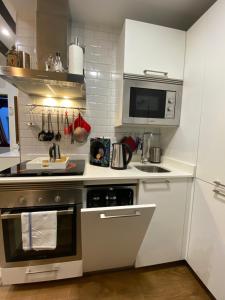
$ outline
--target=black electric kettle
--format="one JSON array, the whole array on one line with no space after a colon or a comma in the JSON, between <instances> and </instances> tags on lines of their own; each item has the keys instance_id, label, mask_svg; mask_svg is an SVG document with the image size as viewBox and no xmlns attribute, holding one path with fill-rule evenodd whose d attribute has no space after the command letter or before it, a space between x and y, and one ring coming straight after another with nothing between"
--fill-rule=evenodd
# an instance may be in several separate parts
<instances>
[{"instance_id":1,"label":"black electric kettle","mask_svg":"<svg viewBox=\"0 0 225 300\"><path fill-rule=\"evenodd\" d=\"M125 144L119 143L113 143L112 146L112 153L111 168L113 169L122 170L127 168L127 166L131 160L132 156L132 152L129 146Z\"/></svg>"}]
</instances>

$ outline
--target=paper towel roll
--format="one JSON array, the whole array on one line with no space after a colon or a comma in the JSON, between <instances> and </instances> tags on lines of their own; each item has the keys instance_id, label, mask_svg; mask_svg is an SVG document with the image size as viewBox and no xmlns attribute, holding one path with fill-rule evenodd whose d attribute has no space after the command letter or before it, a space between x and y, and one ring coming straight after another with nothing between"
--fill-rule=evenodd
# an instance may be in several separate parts
<instances>
[{"instance_id":1,"label":"paper towel roll","mask_svg":"<svg viewBox=\"0 0 225 300\"><path fill-rule=\"evenodd\" d=\"M83 75L83 49L79 46L75 44L73 44L69 46L69 73Z\"/></svg>"}]
</instances>

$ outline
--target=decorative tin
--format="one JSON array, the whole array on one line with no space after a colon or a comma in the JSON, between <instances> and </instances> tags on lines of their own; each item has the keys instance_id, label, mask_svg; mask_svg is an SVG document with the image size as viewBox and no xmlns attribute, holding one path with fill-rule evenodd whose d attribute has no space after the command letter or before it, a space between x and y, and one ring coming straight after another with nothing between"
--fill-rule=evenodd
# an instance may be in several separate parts
<instances>
[{"instance_id":1,"label":"decorative tin","mask_svg":"<svg viewBox=\"0 0 225 300\"><path fill-rule=\"evenodd\" d=\"M109 167L110 161L110 146L111 142L110 139L106 138L102 137L104 138L91 138L90 143L90 164L103 167Z\"/></svg>"}]
</instances>

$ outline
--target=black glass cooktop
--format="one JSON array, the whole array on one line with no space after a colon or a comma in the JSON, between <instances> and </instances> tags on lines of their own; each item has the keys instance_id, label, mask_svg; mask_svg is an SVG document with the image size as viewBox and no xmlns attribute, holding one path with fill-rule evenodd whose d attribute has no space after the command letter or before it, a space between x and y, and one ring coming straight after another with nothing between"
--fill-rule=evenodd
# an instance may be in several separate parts
<instances>
[{"instance_id":1,"label":"black glass cooktop","mask_svg":"<svg viewBox=\"0 0 225 300\"><path fill-rule=\"evenodd\" d=\"M0 172L0 177L29 177L34 176L32 177L39 176L66 176L83 175L85 166L85 161L83 160L71 160L68 165L66 169L62 170L58 169L52 170L32 170L26 169L26 163L27 161L4 170Z\"/></svg>"}]
</instances>

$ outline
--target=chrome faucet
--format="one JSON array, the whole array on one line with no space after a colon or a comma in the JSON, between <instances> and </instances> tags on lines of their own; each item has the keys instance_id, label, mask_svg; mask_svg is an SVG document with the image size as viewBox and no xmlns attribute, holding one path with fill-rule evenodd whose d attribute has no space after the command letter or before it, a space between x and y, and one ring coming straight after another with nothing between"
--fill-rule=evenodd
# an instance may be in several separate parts
<instances>
[{"instance_id":1,"label":"chrome faucet","mask_svg":"<svg viewBox=\"0 0 225 300\"><path fill-rule=\"evenodd\" d=\"M153 134L152 132L146 132L143 134L142 147L142 152L141 159L141 163L145 163L149 162L150 156L151 141Z\"/></svg>"}]
</instances>

